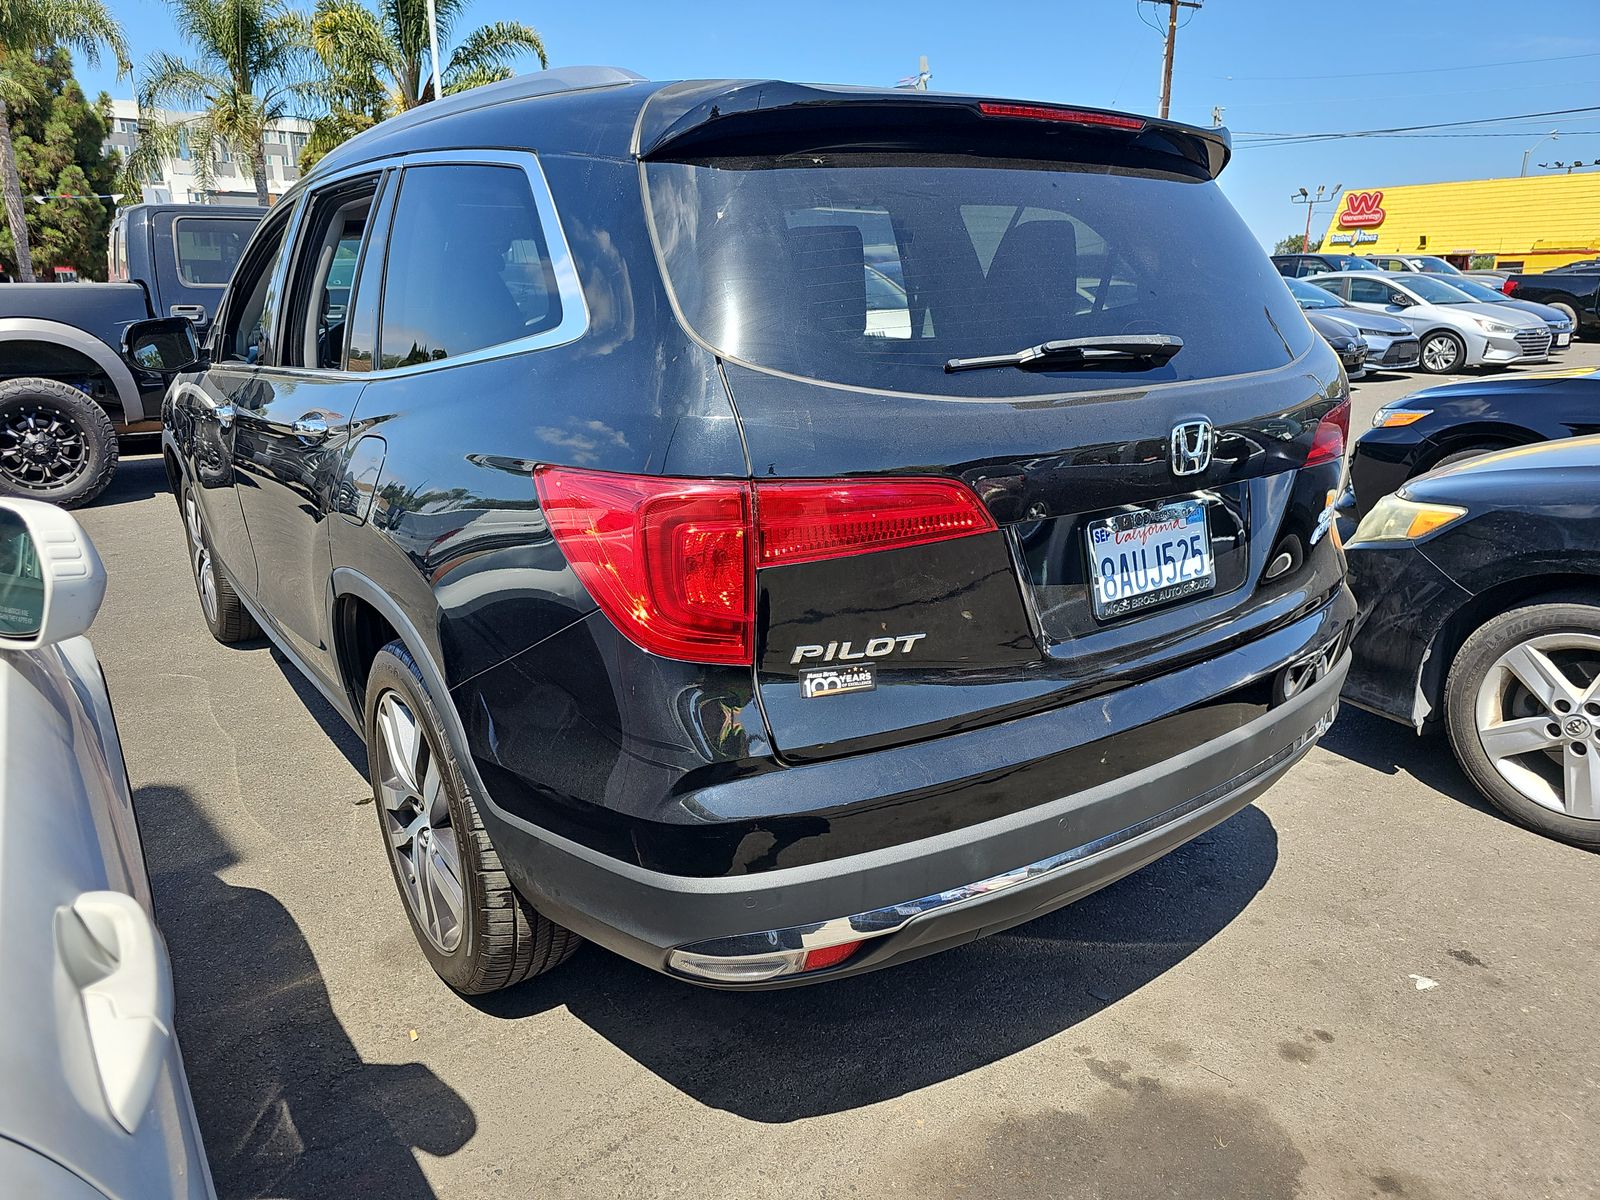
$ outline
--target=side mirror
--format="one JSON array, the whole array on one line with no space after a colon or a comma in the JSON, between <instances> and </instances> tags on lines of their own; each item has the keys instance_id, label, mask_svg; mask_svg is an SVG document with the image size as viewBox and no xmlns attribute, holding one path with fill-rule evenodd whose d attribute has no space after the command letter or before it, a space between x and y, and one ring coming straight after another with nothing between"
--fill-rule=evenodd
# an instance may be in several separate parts
<instances>
[{"instance_id":1,"label":"side mirror","mask_svg":"<svg viewBox=\"0 0 1600 1200\"><path fill-rule=\"evenodd\" d=\"M1398 292L1391 292L1389 299L1390 306L1401 308L1407 308L1413 306L1414 301L1410 297Z\"/></svg>"},{"instance_id":2,"label":"side mirror","mask_svg":"<svg viewBox=\"0 0 1600 1200\"><path fill-rule=\"evenodd\" d=\"M88 630L103 599L106 573L91 541L70 513L40 501L16 499L0 501L0 650L30 650L79 636Z\"/></svg>"},{"instance_id":3,"label":"side mirror","mask_svg":"<svg viewBox=\"0 0 1600 1200\"><path fill-rule=\"evenodd\" d=\"M136 367L156 374L173 375L200 365L202 357L194 324L184 316L144 320L130 324L124 336L124 349L127 359Z\"/></svg>"}]
</instances>

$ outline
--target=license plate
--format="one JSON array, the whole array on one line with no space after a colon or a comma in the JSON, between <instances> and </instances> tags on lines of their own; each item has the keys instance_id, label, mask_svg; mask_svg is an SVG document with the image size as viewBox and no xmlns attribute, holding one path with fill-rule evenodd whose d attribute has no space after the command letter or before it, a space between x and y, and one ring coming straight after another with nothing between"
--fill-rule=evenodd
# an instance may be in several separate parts
<instances>
[{"instance_id":1,"label":"license plate","mask_svg":"<svg viewBox=\"0 0 1600 1200\"><path fill-rule=\"evenodd\" d=\"M1215 578L1206 506L1198 501L1178 501L1158 507L1123 513L1090 522L1087 528L1092 607L1095 618L1105 620L1214 588Z\"/></svg>"},{"instance_id":2,"label":"license plate","mask_svg":"<svg viewBox=\"0 0 1600 1200\"><path fill-rule=\"evenodd\" d=\"M1571 333L1558 333L1555 337L1554 344L1556 348L1564 348L1569 345L1571 338Z\"/></svg>"}]
</instances>

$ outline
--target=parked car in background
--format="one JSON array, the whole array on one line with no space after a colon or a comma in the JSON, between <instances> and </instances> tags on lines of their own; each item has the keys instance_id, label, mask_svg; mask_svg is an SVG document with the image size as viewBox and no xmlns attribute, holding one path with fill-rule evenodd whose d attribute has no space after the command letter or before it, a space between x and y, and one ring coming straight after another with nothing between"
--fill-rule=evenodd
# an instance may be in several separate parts
<instances>
[{"instance_id":1,"label":"parked car in background","mask_svg":"<svg viewBox=\"0 0 1600 1200\"><path fill-rule=\"evenodd\" d=\"M1480 303L1453 286L1426 275L1359 272L1315 276L1310 282L1341 297L1357 309L1398 317L1412 327L1420 339L1422 370L1437 374L1453 372L1476 366L1545 361L1553 340L1545 324L1530 315Z\"/></svg>"},{"instance_id":2,"label":"parked car in background","mask_svg":"<svg viewBox=\"0 0 1600 1200\"><path fill-rule=\"evenodd\" d=\"M1590 258L1592 259L1579 260L1551 269L1550 274L1577 273L1589 273L1600 272L1600 258Z\"/></svg>"},{"instance_id":3,"label":"parked car in background","mask_svg":"<svg viewBox=\"0 0 1600 1200\"><path fill-rule=\"evenodd\" d=\"M44 500L70 508L89 503L109 484L118 463L120 437L159 431L159 409L166 380L125 359L122 338L130 323L159 315L184 317L204 328L263 209L199 205L138 205L122 210L111 224L108 283L14 284L0 288L0 495Z\"/></svg>"},{"instance_id":4,"label":"parked car in background","mask_svg":"<svg viewBox=\"0 0 1600 1200\"><path fill-rule=\"evenodd\" d=\"M618 70L574 67L479 87L385 122L327 155L264 220L230 287L204 359L180 323L148 322L131 345L174 370L163 447L208 628L223 643L265 632L366 742L380 836L423 955L463 993L505 988L562 963L583 936L679 979L720 987L783 986L870 971L1033 918L1131 872L1241 808L1305 754L1332 719L1354 607L1329 527L1350 414L1344 377L1213 180L1230 155L1225 133L1123 114L932 93L736 80L653 83ZM345 248L357 263L343 322L326 322L329 271Z\"/></svg>"},{"instance_id":5,"label":"parked car in background","mask_svg":"<svg viewBox=\"0 0 1600 1200\"><path fill-rule=\"evenodd\" d=\"M0 852L0 1108L0 1176L6 1196L98 1200L203 1200L214 1195L174 1027L173 985L164 944L155 924L149 881L106 682L86 633L103 595L106 579L93 545L69 514L39 501L0 500Z\"/></svg>"},{"instance_id":6,"label":"parked car in background","mask_svg":"<svg viewBox=\"0 0 1600 1200\"><path fill-rule=\"evenodd\" d=\"M1378 500L1419 474L1494 450L1600 432L1600 369L1581 368L1563 371L1524 373L1437 385L1386 404L1373 415L1371 428L1358 436L1350 456L1349 491L1340 512L1364 516Z\"/></svg>"},{"instance_id":7,"label":"parked car in background","mask_svg":"<svg viewBox=\"0 0 1600 1200\"><path fill-rule=\"evenodd\" d=\"M1418 729L1443 724L1462 769L1485 797L1503 812L1540 833L1591 849L1600 849L1600 501L1600 436L1499 450L1421 477L1382 499L1362 520L1345 550L1362 613L1345 699Z\"/></svg>"},{"instance_id":8,"label":"parked car in background","mask_svg":"<svg viewBox=\"0 0 1600 1200\"><path fill-rule=\"evenodd\" d=\"M1544 304L1562 311L1573 323L1576 335L1600 336L1600 270L1573 265L1542 274L1510 274L1502 285L1503 294L1513 298Z\"/></svg>"},{"instance_id":9,"label":"parked car in background","mask_svg":"<svg viewBox=\"0 0 1600 1200\"><path fill-rule=\"evenodd\" d=\"M1445 259L1428 255L1394 255L1370 254L1365 258L1381 270L1399 272L1421 272L1452 276L1462 276L1463 272Z\"/></svg>"},{"instance_id":10,"label":"parked car in background","mask_svg":"<svg viewBox=\"0 0 1600 1200\"><path fill-rule=\"evenodd\" d=\"M1295 301L1317 328L1316 318L1333 318L1354 328L1367 344L1366 370L1403 370L1416 367L1420 360L1420 342L1411 326L1398 318L1354 308L1334 293L1302 280L1289 278L1284 281Z\"/></svg>"},{"instance_id":11,"label":"parked car in background","mask_svg":"<svg viewBox=\"0 0 1600 1200\"><path fill-rule=\"evenodd\" d=\"M1356 380L1365 376L1369 345L1354 325L1333 316L1314 312L1307 312L1306 316L1311 325L1336 353L1350 380Z\"/></svg>"},{"instance_id":12,"label":"parked car in background","mask_svg":"<svg viewBox=\"0 0 1600 1200\"><path fill-rule=\"evenodd\" d=\"M1500 305L1527 313L1544 322L1552 337L1552 350L1564 350L1570 346L1575 328L1562 309L1508 296L1502 291L1476 280L1460 276L1429 275L1465 293L1473 300L1490 305Z\"/></svg>"},{"instance_id":13,"label":"parked car in background","mask_svg":"<svg viewBox=\"0 0 1600 1200\"><path fill-rule=\"evenodd\" d=\"M1379 269L1363 257L1354 255L1309 253L1305 254L1276 254L1271 256L1271 260L1280 274L1286 277L1300 278L1329 272L1348 271L1375 271Z\"/></svg>"}]
</instances>

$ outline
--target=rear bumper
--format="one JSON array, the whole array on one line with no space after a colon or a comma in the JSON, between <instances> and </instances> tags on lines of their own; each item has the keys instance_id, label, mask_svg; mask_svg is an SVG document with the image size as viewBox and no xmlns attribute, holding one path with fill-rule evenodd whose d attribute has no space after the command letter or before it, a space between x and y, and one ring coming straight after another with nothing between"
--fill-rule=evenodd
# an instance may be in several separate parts
<instances>
[{"instance_id":1,"label":"rear bumper","mask_svg":"<svg viewBox=\"0 0 1600 1200\"><path fill-rule=\"evenodd\" d=\"M843 965L814 973L733 985L692 979L707 986L774 987L838 978L912 959L1036 917L1105 886L1224 820L1264 791L1312 745L1331 718L1350 661L1346 655L1293 697L1199 745L1142 769L981 824L846 857L742 876L707 878L663 874L620 861L510 819L490 803L485 814L495 844L516 886L546 915L586 937L652 969L672 973L669 959L674 949L762 945L779 950L787 939L871 914L874 936ZM1340 589L1341 598L1282 632L1279 649L1295 642L1289 663L1342 644L1349 617L1349 594ZM1258 647L1258 665L1273 674L1282 669L1283 658ZM850 774L861 756L819 765ZM987 772L967 782L972 789L995 785Z\"/></svg>"}]
</instances>

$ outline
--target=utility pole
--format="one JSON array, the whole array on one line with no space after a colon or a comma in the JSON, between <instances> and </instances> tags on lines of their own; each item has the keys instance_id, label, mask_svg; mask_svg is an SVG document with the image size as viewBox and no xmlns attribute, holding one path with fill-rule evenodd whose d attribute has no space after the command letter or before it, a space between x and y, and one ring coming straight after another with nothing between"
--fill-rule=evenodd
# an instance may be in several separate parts
<instances>
[{"instance_id":1,"label":"utility pole","mask_svg":"<svg viewBox=\"0 0 1600 1200\"><path fill-rule=\"evenodd\" d=\"M1188 8L1197 10L1202 7L1203 0L1166 0L1169 10L1169 18L1163 64L1163 74L1159 115L1164 119L1168 117L1170 105L1171 83L1174 61L1178 14L1180 8Z\"/></svg>"},{"instance_id":2,"label":"utility pole","mask_svg":"<svg viewBox=\"0 0 1600 1200\"><path fill-rule=\"evenodd\" d=\"M1307 211L1306 224L1302 244L1302 253L1309 252L1309 237L1313 212L1321 204L1333 202L1342 192L1342 183L1334 186L1332 191L1328 193L1326 185L1318 185L1314 194L1303 187L1291 194L1291 202L1305 204Z\"/></svg>"}]
</instances>

